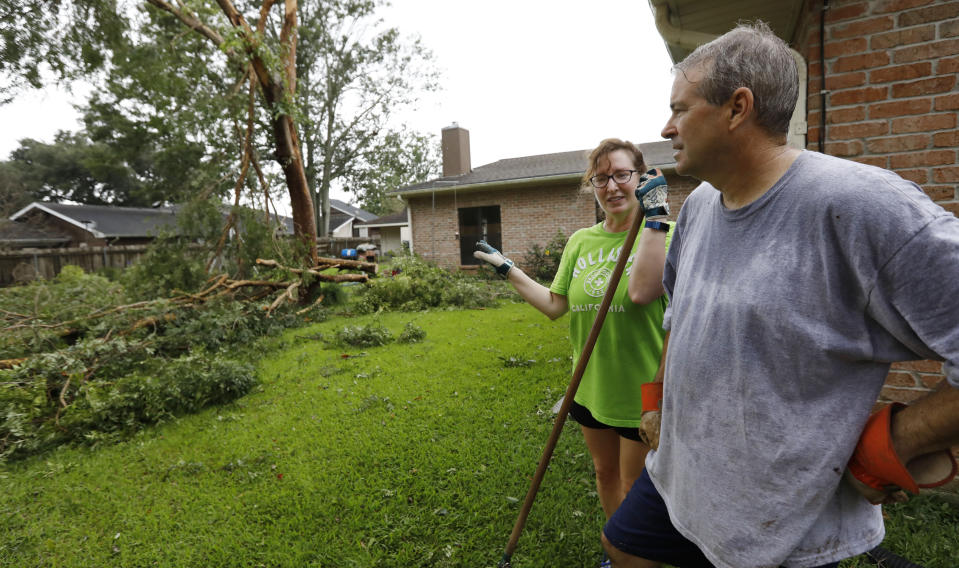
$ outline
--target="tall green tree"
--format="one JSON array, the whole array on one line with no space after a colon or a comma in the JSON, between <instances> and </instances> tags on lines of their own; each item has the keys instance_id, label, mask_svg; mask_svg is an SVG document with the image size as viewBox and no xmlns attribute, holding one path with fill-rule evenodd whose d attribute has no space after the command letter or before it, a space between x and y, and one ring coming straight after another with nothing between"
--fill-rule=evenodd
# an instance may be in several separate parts
<instances>
[{"instance_id":1,"label":"tall green tree","mask_svg":"<svg viewBox=\"0 0 959 568\"><path fill-rule=\"evenodd\" d=\"M309 258L316 260L315 221L301 155L295 115L296 69L296 50L298 23L297 0L265 0L255 1L207 0L182 1L150 0L119 2L115 0L26 0L17 3L7 0L0 9L0 16L11 17L10 23L27 31L21 32L4 27L0 49L1 72L18 78L16 86L42 84L45 58L49 55L48 68L60 80L69 81L84 72L99 70L109 74L128 57L142 57L145 52L132 50L142 40L148 45L151 32L179 29L178 37L194 34L211 48L180 52L219 77L223 88L217 92L249 93L245 115L231 117L242 125L239 129L240 149L237 190L243 187L253 161L257 109L265 121L273 157L282 173L290 197L295 231L310 247ZM154 92L162 92L164 83L176 74L160 72L154 76ZM176 108L166 108L157 115L167 120L180 120ZM210 130L224 118L207 115ZM174 40L162 45L163 49L177 49ZM201 140L208 132L196 134Z\"/></svg>"},{"instance_id":2,"label":"tall green tree","mask_svg":"<svg viewBox=\"0 0 959 568\"><path fill-rule=\"evenodd\" d=\"M33 195L30 193L22 179L22 175L15 165L9 162L0 162L0 224L5 219L23 207L29 204L33 199Z\"/></svg>"},{"instance_id":3,"label":"tall green tree","mask_svg":"<svg viewBox=\"0 0 959 568\"><path fill-rule=\"evenodd\" d=\"M115 0L0 0L0 105L8 102L25 87L42 88L52 79L68 82L79 77L88 78L106 65L109 55L109 46L123 37L128 28L128 23Z\"/></svg>"},{"instance_id":4,"label":"tall green tree","mask_svg":"<svg viewBox=\"0 0 959 568\"><path fill-rule=\"evenodd\" d=\"M390 176L389 163L401 163L394 157L399 153L416 153L421 140L416 134L410 136L401 128L391 128L400 112L416 103L422 95L438 88L438 74L432 63L432 55L418 40L403 37L398 29L384 26L375 11L386 3L380 0L302 1L303 26L301 27L297 74L301 79L298 100L303 111L303 136L307 177L313 190L315 213L320 235L328 234L330 213L329 190L336 184L357 195L361 202L374 205L378 198L363 198L375 184L375 174ZM373 152L374 147L386 152Z\"/></svg>"},{"instance_id":5,"label":"tall green tree","mask_svg":"<svg viewBox=\"0 0 959 568\"><path fill-rule=\"evenodd\" d=\"M380 138L376 144L367 148L362 152L357 168L353 175L351 188L357 197L359 208L381 216L400 211L404 205L403 201L391 192L395 189L430 179L440 174L440 159L439 144L435 136L406 131L393 131Z\"/></svg>"},{"instance_id":6,"label":"tall green tree","mask_svg":"<svg viewBox=\"0 0 959 568\"><path fill-rule=\"evenodd\" d=\"M0 51L0 74L19 77L20 82L1 94L26 85L42 85L45 54L50 53L49 69L58 80L68 81L78 76L96 78L96 94L84 110L85 142L128 172L133 183L123 195L140 203L179 199L181 195L261 189L267 193L273 177L281 178L291 199L295 231L315 248L316 218L321 219L320 235L328 232L329 190L335 185L358 193L371 171L383 170L389 152L369 153L389 140L405 143L409 138L389 136L396 111L415 102L421 92L435 88L435 72L430 69L429 54L415 41L408 41L374 17L380 0L23 0L0 0L0 12L25 31L3 30Z\"/></svg>"}]
</instances>

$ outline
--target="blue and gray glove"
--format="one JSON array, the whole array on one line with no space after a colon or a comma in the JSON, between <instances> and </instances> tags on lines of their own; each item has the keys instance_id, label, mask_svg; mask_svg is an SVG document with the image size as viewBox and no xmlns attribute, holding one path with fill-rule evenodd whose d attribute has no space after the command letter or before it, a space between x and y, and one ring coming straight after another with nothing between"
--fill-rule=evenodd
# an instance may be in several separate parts
<instances>
[{"instance_id":1,"label":"blue and gray glove","mask_svg":"<svg viewBox=\"0 0 959 568\"><path fill-rule=\"evenodd\" d=\"M669 214L669 208L667 195L668 187L664 174L658 169L654 168L641 175L639 185L635 191L635 193L646 220L653 221L666 219Z\"/></svg>"},{"instance_id":2,"label":"blue and gray glove","mask_svg":"<svg viewBox=\"0 0 959 568\"><path fill-rule=\"evenodd\" d=\"M503 256L502 253L490 245L484 240L481 240L476 243L477 250L473 254L475 258L486 262L493 266L498 274L504 278L507 278L509 272L514 265L513 261Z\"/></svg>"}]
</instances>

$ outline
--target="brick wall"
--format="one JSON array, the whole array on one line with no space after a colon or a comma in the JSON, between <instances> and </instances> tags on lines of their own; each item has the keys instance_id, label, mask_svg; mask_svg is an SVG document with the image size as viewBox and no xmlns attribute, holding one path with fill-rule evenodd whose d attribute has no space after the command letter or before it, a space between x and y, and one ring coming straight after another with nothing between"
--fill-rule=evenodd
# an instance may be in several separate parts
<instances>
[{"instance_id":1,"label":"brick wall","mask_svg":"<svg viewBox=\"0 0 959 568\"><path fill-rule=\"evenodd\" d=\"M826 12L824 42L820 41L820 16L823 0L808 1L794 47L805 57L808 65L808 124L807 147L817 151L823 106L820 94L825 70L826 108L825 153L892 170L918 184L933 200L946 209L959 216L959 14L959 1L939 0L830 0ZM912 401L942 383L941 364L929 360L895 364L879 401Z\"/></svg>"},{"instance_id":2,"label":"brick wall","mask_svg":"<svg viewBox=\"0 0 959 568\"><path fill-rule=\"evenodd\" d=\"M460 245L458 237L458 208L500 205L503 254L519 261L534 243L543 245L553 238L558 230L568 235L578 229L594 224L596 220L592 194L580 191L577 183L567 185L452 193L449 189L435 195L435 204L432 196L415 197L409 198L413 247L416 253L447 268L455 268L460 266Z\"/></svg>"}]
</instances>

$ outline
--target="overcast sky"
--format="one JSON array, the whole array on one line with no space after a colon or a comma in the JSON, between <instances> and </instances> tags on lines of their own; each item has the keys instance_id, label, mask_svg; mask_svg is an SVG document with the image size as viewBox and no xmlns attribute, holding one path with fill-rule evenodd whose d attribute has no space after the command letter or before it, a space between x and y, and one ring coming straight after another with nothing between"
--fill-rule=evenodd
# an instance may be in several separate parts
<instances>
[{"instance_id":1,"label":"overcast sky","mask_svg":"<svg viewBox=\"0 0 959 568\"><path fill-rule=\"evenodd\" d=\"M397 0L380 14L387 24L398 28L404 35L418 34L440 70L442 90L423 100L419 108L403 118L410 128L438 134L442 128L454 122L469 130L473 168L506 158L592 148L604 137L621 137L638 143L660 140L659 133L668 115L671 64L663 41L657 33L647 0L487 0L483 2L444 0ZM79 127L69 94L51 90L25 93L13 103L0 107L0 158L5 159L22 138L30 137L49 143L58 129L74 130ZM332 195L349 202L349 194Z\"/></svg>"}]
</instances>

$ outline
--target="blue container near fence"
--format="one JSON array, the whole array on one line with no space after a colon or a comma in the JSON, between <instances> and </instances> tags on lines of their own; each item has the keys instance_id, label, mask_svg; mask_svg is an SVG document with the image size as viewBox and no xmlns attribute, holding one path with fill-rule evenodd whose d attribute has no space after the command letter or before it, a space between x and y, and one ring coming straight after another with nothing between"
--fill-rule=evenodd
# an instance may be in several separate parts
<instances>
[{"instance_id":1,"label":"blue container near fence","mask_svg":"<svg viewBox=\"0 0 959 568\"><path fill-rule=\"evenodd\" d=\"M357 258L357 253L356 249L351 248L341 249L341 257L345 259L353 259Z\"/></svg>"}]
</instances>

